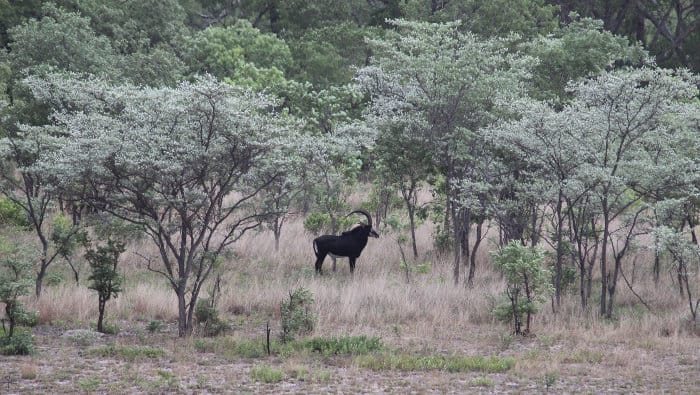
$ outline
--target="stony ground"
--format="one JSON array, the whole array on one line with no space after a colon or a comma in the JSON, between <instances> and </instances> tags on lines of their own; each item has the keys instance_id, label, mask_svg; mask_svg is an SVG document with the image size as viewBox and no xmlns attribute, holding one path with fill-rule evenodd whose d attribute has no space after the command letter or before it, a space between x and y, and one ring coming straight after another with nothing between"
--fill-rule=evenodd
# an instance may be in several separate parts
<instances>
[{"instance_id":1,"label":"stony ground","mask_svg":"<svg viewBox=\"0 0 700 395\"><path fill-rule=\"evenodd\" d=\"M173 324L154 334L145 330L145 324L120 323L121 331L116 335L100 335L86 329L45 326L35 327L36 353L30 356L0 356L0 394L93 393L275 393L305 394L314 393L397 393L401 394L444 393L645 393L700 394L700 338L661 337L652 339L616 339L609 337L593 341L568 338L566 334L532 336L524 339L496 333L492 328L450 328L450 336L441 336L438 329L434 339L419 339L388 333L381 340L386 346L418 354L455 354L512 357L516 362L515 367L504 373L452 373L440 370L418 371L375 371L359 368L351 356L292 355L252 358L234 357L215 352L199 352L193 345L194 339L178 339ZM104 355L94 352L111 345L136 348L148 346L160 351L157 355L147 356ZM254 378L252 372L261 366L285 373L280 381L269 383ZM257 329L248 328L235 336L256 336Z\"/></svg>"}]
</instances>

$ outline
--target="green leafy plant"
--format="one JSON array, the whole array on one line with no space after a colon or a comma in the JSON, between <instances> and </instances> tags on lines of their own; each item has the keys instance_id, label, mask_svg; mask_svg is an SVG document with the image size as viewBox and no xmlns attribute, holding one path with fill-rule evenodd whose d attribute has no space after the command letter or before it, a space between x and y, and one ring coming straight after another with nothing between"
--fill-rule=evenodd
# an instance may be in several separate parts
<instances>
[{"instance_id":1,"label":"green leafy plant","mask_svg":"<svg viewBox=\"0 0 700 395\"><path fill-rule=\"evenodd\" d=\"M544 253L538 249L525 246L516 241L512 241L493 254L495 267L503 273L507 283L507 288L505 292L506 301L496 306L494 313L499 320L506 322L512 322L515 334L520 335L529 334L532 316L536 313L538 304L544 303L552 290L549 272L543 267Z\"/></svg>"},{"instance_id":2,"label":"green leafy plant","mask_svg":"<svg viewBox=\"0 0 700 395\"><path fill-rule=\"evenodd\" d=\"M289 294L289 301L281 303L280 307L281 313L281 323L282 331L280 337L282 342L287 342L294 339L298 334L306 334L312 332L314 328L316 319L311 310L311 306L314 302L312 293L308 289L302 288L298 288Z\"/></svg>"},{"instance_id":3,"label":"green leafy plant","mask_svg":"<svg viewBox=\"0 0 700 395\"><path fill-rule=\"evenodd\" d=\"M16 328L12 336L7 336L4 329L0 333L6 334L0 338L0 354L5 355L31 355L34 351L34 338L30 330L23 328Z\"/></svg>"},{"instance_id":4,"label":"green leafy plant","mask_svg":"<svg viewBox=\"0 0 700 395\"><path fill-rule=\"evenodd\" d=\"M218 309L214 306L213 299L202 298L197 303L195 311L195 317L201 329L204 336L217 336L225 332L230 326L228 322L221 318Z\"/></svg>"},{"instance_id":5,"label":"green leafy plant","mask_svg":"<svg viewBox=\"0 0 700 395\"><path fill-rule=\"evenodd\" d=\"M154 333L158 332L162 329L163 325L163 323L162 322L157 320L152 320L146 327L146 328L150 333Z\"/></svg>"}]
</instances>

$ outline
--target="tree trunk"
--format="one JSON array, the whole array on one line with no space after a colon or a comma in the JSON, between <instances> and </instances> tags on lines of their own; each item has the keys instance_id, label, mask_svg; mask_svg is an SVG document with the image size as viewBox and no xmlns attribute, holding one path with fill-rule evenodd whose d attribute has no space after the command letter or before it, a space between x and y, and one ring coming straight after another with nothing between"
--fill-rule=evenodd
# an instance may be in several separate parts
<instances>
[{"instance_id":1,"label":"tree trunk","mask_svg":"<svg viewBox=\"0 0 700 395\"><path fill-rule=\"evenodd\" d=\"M277 7L277 0L268 0L269 17L270 27L271 32L275 33L276 35L280 33L279 22L280 17L278 8Z\"/></svg>"},{"instance_id":2,"label":"tree trunk","mask_svg":"<svg viewBox=\"0 0 700 395\"><path fill-rule=\"evenodd\" d=\"M97 331L101 333L104 333L103 323L106 301L101 295L99 298L99 302L98 306L99 314L97 324Z\"/></svg>"},{"instance_id":3,"label":"tree trunk","mask_svg":"<svg viewBox=\"0 0 700 395\"><path fill-rule=\"evenodd\" d=\"M556 307L559 308L561 301L562 286L563 264L563 228L564 220L562 212L563 200L563 194L560 188L555 212L557 220L556 237L556 249L555 286L555 299Z\"/></svg>"},{"instance_id":4,"label":"tree trunk","mask_svg":"<svg viewBox=\"0 0 700 395\"><path fill-rule=\"evenodd\" d=\"M418 259L418 254L416 238L415 223L415 207L407 204L408 212L411 237L413 255L414 259Z\"/></svg>"},{"instance_id":5,"label":"tree trunk","mask_svg":"<svg viewBox=\"0 0 700 395\"><path fill-rule=\"evenodd\" d=\"M178 336L183 337L188 336L191 325L187 318L187 307L185 297L185 286L179 286L176 290L178 302Z\"/></svg>"},{"instance_id":6,"label":"tree trunk","mask_svg":"<svg viewBox=\"0 0 700 395\"><path fill-rule=\"evenodd\" d=\"M470 261L468 278L467 282L469 287L472 287L475 274L476 260L477 252L481 242L483 238L482 234L483 232L483 226L484 220L482 220L476 224L476 231L475 240L470 256Z\"/></svg>"},{"instance_id":7,"label":"tree trunk","mask_svg":"<svg viewBox=\"0 0 700 395\"><path fill-rule=\"evenodd\" d=\"M608 285L607 283L609 275L607 268L607 246L610 233L609 235L610 230L609 211L607 207L607 199L604 199L603 206L603 220L604 222L603 237L601 249L601 287L600 310L600 316L607 314L606 302Z\"/></svg>"},{"instance_id":8,"label":"tree trunk","mask_svg":"<svg viewBox=\"0 0 700 395\"><path fill-rule=\"evenodd\" d=\"M15 321L16 323L15 315L14 311L16 306L14 302L7 302L5 308L6 316L8 317L9 323L9 329L8 336L10 339L13 335L14 333ZM4 320L3 322L3 328L4 326Z\"/></svg>"},{"instance_id":9,"label":"tree trunk","mask_svg":"<svg viewBox=\"0 0 700 395\"><path fill-rule=\"evenodd\" d=\"M42 291L42 287L43 279L45 275L46 271L46 267L43 263L43 258L42 261L41 265L37 274L37 278L35 280L35 295L37 299L40 297Z\"/></svg>"}]
</instances>

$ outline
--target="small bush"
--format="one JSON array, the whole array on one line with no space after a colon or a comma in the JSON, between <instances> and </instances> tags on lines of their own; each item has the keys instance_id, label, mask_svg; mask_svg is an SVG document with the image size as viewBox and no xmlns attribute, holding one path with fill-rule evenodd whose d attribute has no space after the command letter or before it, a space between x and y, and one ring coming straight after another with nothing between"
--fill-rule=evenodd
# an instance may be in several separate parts
<instances>
[{"instance_id":1,"label":"small bush","mask_svg":"<svg viewBox=\"0 0 700 395\"><path fill-rule=\"evenodd\" d=\"M497 318L504 322L512 323L515 334L520 335L529 334L533 314L537 313L539 305L546 302L548 295L552 293L552 285L549 281L551 273L543 267L544 254L540 249L523 246L518 241L512 241L493 254L494 267L503 273L507 286L502 303L495 307L494 313Z\"/></svg>"},{"instance_id":2,"label":"small bush","mask_svg":"<svg viewBox=\"0 0 700 395\"><path fill-rule=\"evenodd\" d=\"M159 320L154 320L149 323L146 327L147 331L151 333L155 333L160 331L161 330L163 326L162 322L158 321Z\"/></svg>"},{"instance_id":3,"label":"small bush","mask_svg":"<svg viewBox=\"0 0 700 395\"><path fill-rule=\"evenodd\" d=\"M102 331L101 333L107 334L114 335L118 334L120 331L120 327L116 324L105 322L104 321Z\"/></svg>"},{"instance_id":4,"label":"small bush","mask_svg":"<svg viewBox=\"0 0 700 395\"><path fill-rule=\"evenodd\" d=\"M57 286L64 282L64 275L58 272L51 271L46 274L45 279L46 284L53 287Z\"/></svg>"},{"instance_id":5,"label":"small bush","mask_svg":"<svg viewBox=\"0 0 700 395\"><path fill-rule=\"evenodd\" d=\"M3 329L0 339L0 354L5 355L31 355L34 351L34 338L30 330L23 328L15 328L14 333L12 337L7 337Z\"/></svg>"},{"instance_id":6,"label":"small bush","mask_svg":"<svg viewBox=\"0 0 700 395\"><path fill-rule=\"evenodd\" d=\"M287 342L293 340L297 335L311 333L314 328L316 319L311 310L311 306L314 300L312 294L308 289L303 288L299 288L290 293L290 298L288 302L282 302L280 307L281 313L281 322L282 332L280 336L282 342Z\"/></svg>"},{"instance_id":7,"label":"small bush","mask_svg":"<svg viewBox=\"0 0 700 395\"><path fill-rule=\"evenodd\" d=\"M267 366L262 365L253 367L250 372L250 377L255 381L267 383L275 383L284 380L285 376L284 372L280 370Z\"/></svg>"},{"instance_id":8,"label":"small bush","mask_svg":"<svg viewBox=\"0 0 700 395\"><path fill-rule=\"evenodd\" d=\"M197 305L195 311L195 317L200 326L202 335L209 337L218 336L224 333L230 328L230 324L221 318L218 310L209 299L203 298L197 302Z\"/></svg>"}]
</instances>

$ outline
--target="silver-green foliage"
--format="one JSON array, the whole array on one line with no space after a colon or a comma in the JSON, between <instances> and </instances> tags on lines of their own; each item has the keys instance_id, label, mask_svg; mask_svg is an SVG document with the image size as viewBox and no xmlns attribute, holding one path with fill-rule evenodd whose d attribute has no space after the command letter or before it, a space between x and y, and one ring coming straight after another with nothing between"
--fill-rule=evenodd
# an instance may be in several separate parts
<instances>
[{"instance_id":1,"label":"silver-green foliage","mask_svg":"<svg viewBox=\"0 0 700 395\"><path fill-rule=\"evenodd\" d=\"M469 229L471 213L485 210L486 199L479 199L481 192L490 189L487 178L496 173L480 130L510 112L508 104L524 95L524 82L534 59L508 54L508 40L483 39L471 33L462 31L458 22L436 24L396 20L390 22L397 29L383 38L369 41L374 52L373 63L360 71L357 81L371 96L372 101L366 116L367 122L379 131L379 137L411 152L410 156L419 160L398 165L396 177L422 173L431 167L439 170L445 182L445 192L455 240L454 282L459 282L459 269L462 264L459 241L466 238L465 229Z\"/></svg>"},{"instance_id":2,"label":"silver-green foliage","mask_svg":"<svg viewBox=\"0 0 700 395\"><path fill-rule=\"evenodd\" d=\"M44 158L40 167L42 172L50 177L55 189L82 199L85 203L139 226L157 247L162 265L149 264L149 268L165 276L178 297L180 336L191 332L193 315L200 289L223 253L247 231L257 227L266 214L258 198L260 191L294 166L298 167L293 130L288 119L271 111L275 103L270 97L224 84L211 77L202 77L193 82L185 82L174 88L146 88L127 85L113 86L97 79L83 80L63 75L45 79L31 78L25 81L37 99L56 109L54 122L66 137L60 151Z\"/></svg>"}]
</instances>

